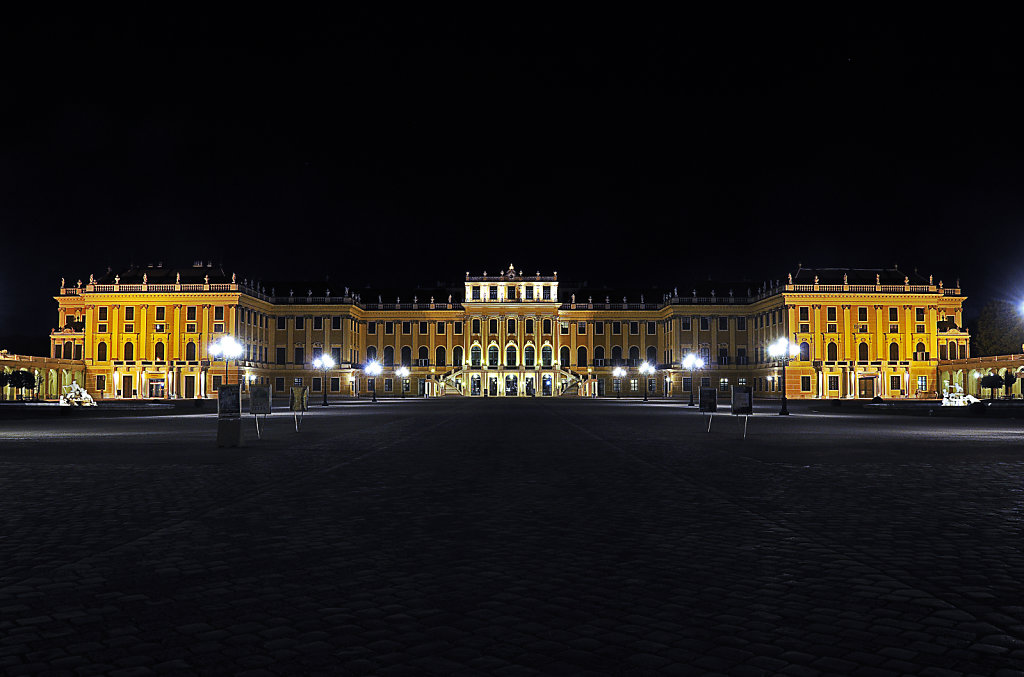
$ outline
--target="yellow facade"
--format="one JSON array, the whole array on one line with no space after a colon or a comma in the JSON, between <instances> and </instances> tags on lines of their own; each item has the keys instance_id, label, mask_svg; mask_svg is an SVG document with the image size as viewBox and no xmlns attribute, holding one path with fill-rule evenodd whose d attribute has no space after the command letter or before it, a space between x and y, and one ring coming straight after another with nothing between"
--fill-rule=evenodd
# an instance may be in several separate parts
<instances>
[{"instance_id":1,"label":"yellow facade","mask_svg":"<svg viewBox=\"0 0 1024 677\"><path fill-rule=\"evenodd\" d=\"M511 267L498 275L467 275L461 288L411 292L390 302L373 292L314 290L285 294L199 263L190 269L138 268L62 288L58 297L60 328L51 334L52 356L84 361L87 387L94 398L197 398L213 396L220 382L264 383L282 397L292 385L310 385L313 394L356 395L398 396L404 387L407 395L524 396L586 395L593 396L642 395L644 384L637 368L645 360L657 367L648 384L652 396L689 396L691 387L750 385L758 396L781 395L781 364L768 359L765 346L783 336L803 350L787 367L786 392L792 398L918 397L937 392L936 371L939 356L969 357L969 336L962 326L961 290L909 277L896 270L801 269L786 282L765 283L758 289L692 289L690 295L673 290L654 300L633 292L632 297L581 288L560 289L558 275L525 275ZM247 351L230 367L210 357L209 344L225 335L232 335ZM705 358L705 368L691 376L679 364L690 351ZM332 353L337 366L324 375L311 362L321 352ZM374 358L384 367L376 382L367 378L362 367ZM628 371L618 385L611 372L616 364ZM405 363L410 377L401 383L394 370Z\"/></svg>"}]
</instances>

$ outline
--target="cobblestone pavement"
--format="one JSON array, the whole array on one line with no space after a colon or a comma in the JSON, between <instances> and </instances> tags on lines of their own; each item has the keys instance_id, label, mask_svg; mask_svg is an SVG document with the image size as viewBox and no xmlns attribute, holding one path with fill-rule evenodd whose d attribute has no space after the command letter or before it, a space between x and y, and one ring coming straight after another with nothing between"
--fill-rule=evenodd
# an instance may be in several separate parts
<instances>
[{"instance_id":1,"label":"cobblestone pavement","mask_svg":"<svg viewBox=\"0 0 1024 677\"><path fill-rule=\"evenodd\" d=\"M208 416L5 422L0 432L0 670L6 674L247 674L503 675L554 674L1017 675L1024 669L1024 558L1022 548L1024 427L1021 422L798 413L790 417L754 416L745 441L740 419L719 415L711 421L681 404L578 400L528 401L414 401L338 406L310 412L297 435L287 414L272 415L265 438L240 449L215 448L215 419Z\"/></svg>"}]
</instances>

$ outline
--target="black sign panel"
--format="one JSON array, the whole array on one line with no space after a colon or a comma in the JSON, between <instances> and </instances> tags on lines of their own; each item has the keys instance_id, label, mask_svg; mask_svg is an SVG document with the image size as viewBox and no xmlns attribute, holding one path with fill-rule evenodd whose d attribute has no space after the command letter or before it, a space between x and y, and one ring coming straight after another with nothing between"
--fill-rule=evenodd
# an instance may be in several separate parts
<instances>
[{"instance_id":1,"label":"black sign panel","mask_svg":"<svg viewBox=\"0 0 1024 677\"><path fill-rule=\"evenodd\" d=\"M271 414L271 397L270 386L255 386L250 386L250 414Z\"/></svg>"},{"instance_id":2,"label":"black sign panel","mask_svg":"<svg viewBox=\"0 0 1024 677\"><path fill-rule=\"evenodd\" d=\"M218 390L218 418L238 418L241 414L240 385L225 385L221 384Z\"/></svg>"},{"instance_id":3,"label":"black sign panel","mask_svg":"<svg viewBox=\"0 0 1024 677\"><path fill-rule=\"evenodd\" d=\"M737 415L749 415L753 414L752 397L752 387L748 386L732 386L732 414Z\"/></svg>"},{"instance_id":4,"label":"black sign panel","mask_svg":"<svg viewBox=\"0 0 1024 677\"><path fill-rule=\"evenodd\" d=\"M715 388L707 387L708 388L702 387L699 391L699 410L703 412L715 412L717 409L717 391Z\"/></svg>"}]
</instances>

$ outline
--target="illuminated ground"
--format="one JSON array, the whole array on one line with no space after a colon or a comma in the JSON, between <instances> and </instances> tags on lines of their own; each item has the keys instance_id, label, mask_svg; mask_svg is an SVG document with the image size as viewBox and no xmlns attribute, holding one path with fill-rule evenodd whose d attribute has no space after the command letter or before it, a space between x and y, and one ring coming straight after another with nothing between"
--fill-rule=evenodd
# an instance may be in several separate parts
<instances>
[{"instance_id":1,"label":"illuminated ground","mask_svg":"<svg viewBox=\"0 0 1024 677\"><path fill-rule=\"evenodd\" d=\"M0 672L134 675L329 672L349 674L795 674L1017 674L1024 666L1024 425L1020 421L835 415L756 416L744 442L740 420L718 415L708 435L704 418L684 406L627 402L446 400L343 405L309 413L298 436L287 414L272 415L266 439L236 451L214 447L215 419L206 416L85 420L4 422L0 434Z\"/></svg>"}]
</instances>

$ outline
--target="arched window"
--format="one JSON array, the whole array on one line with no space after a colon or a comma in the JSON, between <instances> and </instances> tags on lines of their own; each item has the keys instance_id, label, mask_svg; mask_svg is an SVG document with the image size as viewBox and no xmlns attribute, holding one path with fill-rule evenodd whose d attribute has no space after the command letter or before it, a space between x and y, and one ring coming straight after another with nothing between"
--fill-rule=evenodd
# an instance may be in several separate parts
<instances>
[{"instance_id":1,"label":"arched window","mask_svg":"<svg viewBox=\"0 0 1024 677\"><path fill-rule=\"evenodd\" d=\"M463 348L460 346L454 346L452 354L452 360L453 366L461 367L463 362Z\"/></svg>"},{"instance_id":2,"label":"arched window","mask_svg":"<svg viewBox=\"0 0 1024 677\"><path fill-rule=\"evenodd\" d=\"M488 366L495 367L499 366L499 350L497 346L493 345L488 348Z\"/></svg>"},{"instance_id":3,"label":"arched window","mask_svg":"<svg viewBox=\"0 0 1024 677\"><path fill-rule=\"evenodd\" d=\"M926 348L924 343L923 342L919 342L916 346L914 351L918 353L922 353L926 352Z\"/></svg>"},{"instance_id":4,"label":"arched window","mask_svg":"<svg viewBox=\"0 0 1024 677\"><path fill-rule=\"evenodd\" d=\"M655 346L648 346L646 352L646 361L653 365L657 363L657 351Z\"/></svg>"},{"instance_id":5,"label":"arched window","mask_svg":"<svg viewBox=\"0 0 1024 677\"><path fill-rule=\"evenodd\" d=\"M577 367L583 367L587 366L587 348L584 346L579 346L577 350Z\"/></svg>"},{"instance_id":6,"label":"arched window","mask_svg":"<svg viewBox=\"0 0 1024 677\"><path fill-rule=\"evenodd\" d=\"M72 359L73 351L73 343L70 341L65 341L63 348L63 355L64 359Z\"/></svg>"},{"instance_id":7,"label":"arched window","mask_svg":"<svg viewBox=\"0 0 1024 677\"><path fill-rule=\"evenodd\" d=\"M836 343L829 343L827 347L826 353L827 357L825 358L829 361L836 361L838 358L838 347Z\"/></svg>"},{"instance_id":8,"label":"arched window","mask_svg":"<svg viewBox=\"0 0 1024 677\"><path fill-rule=\"evenodd\" d=\"M553 353L552 346L546 345L542 347L542 367L551 367L552 365Z\"/></svg>"},{"instance_id":9,"label":"arched window","mask_svg":"<svg viewBox=\"0 0 1024 677\"><path fill-rule=\"evenodd\" d=\"M951 340L948 344L949 350L949 359L954 360L958 359L957 352L957 344Z\"/></svg>"},{"instance_id":10,"label":"arched window","mask_svg":"<svg viewBox=\"0 0 1024 677\"><path fill-rule=\"evenodd\" d=\"M154 359L158 361L163 361L165 358L165 351L163 342L157 342L154 346Z\"/></svg>"},{"instance_id":11,"label":"arched window","mask_svg":"<svg viewBox=\"0 0 1024 677\"><path fill-rule=\"evenodd\" d=\"M560 350L559 356L560 366L563 368L568 368L570 365L570 350L567 346L563 346Z\"/></svg>"},{"instance_id":12,"label":"arched window","mask_svg":"<svg viewBox=\"0 0 1024 677\"><path fill-rule=\"evenodd\" d=\"M517 366L517 350L514 345L510 345L506 347L506 366L512 367Z\"/></svg>"},{"instance_id":13,"label":"arched window","mask_svg":"<svg viewBox=\"0 0 1024 677\"><path fill-rule=\"evenodd\" d=\"M899 346L896 342L892 342L889 347L889 361L897 361L900 359L899 354Z\"/></svg>"},{"instance_id":14,"label":"arched window","mask_svg":"<svg viewBox=\"0 0 1024 677\"><path fill-rule=\"evenodd\" d=\"M53 357L59 360L62 356L62 343L56 342L53 347Z\"/></svg>"},{"instance_id":15,"label":"arched window","mask_svg":"<svg viewBox=\"0 0 1024 677\"><path fill-rule=\"evenodd\" d=\"M551 334L552 328L552 324L550 319L543 319L543 334Z\"/></svg>"},{"instance_id":16,"label":"arched window","mask_svg":"<svg viewBox=\"0 0 1024 677\"><path fill-rule=\"evenodd\" d=\"M471 367L480 367L482 358L482 350L479 344L471 347Z\"/></svg>"},{"instance_id":17,"label":"arched window","mask_svg":"<svg viewBox=\"0 0 1024 677\"><path fill-rule=\"evenodd\" d=\"M418 360L425 361L429 359L429 352L427 346L420 346L418 353Z\"/></svg>"},{"instance_id":18,"label":"arched window","mask_svg":"<svg viewBox=\"0 0 1024 677\"><path fill-rule=\"evenodd\" d=\"M394 348L391 346L385 346L383 353L383 366L393 366L394 362Z\"/></svg>"},{"instance_id":19,"label":"arched window","mask_svg":"<svg viewBox=\"0 0 1024 677\"><path fill-rule=\"evenodd\" d=\"M800 361L810 361L810 347L807 342L803 342L800 344L800 348L799 357Z\"/></svg>"},{"instance_id":20,"label":"arched window","mask_svg":"<svg viewBox=\"0 0 1024 677\"><path fill-rule=\"evenodd\" d=\"M614 346L612 349L612 359L613 365L620 365L622 361L622 350L621 346Z\"/></svg>"},{"instance_id":21,"label":"arched window","mask_svg":"<svg viewBox=\"0 0 1024 677\"><path fill-rule=\"evenodd\" d=\"M189 341L186 345L185 353L185 357L186 361L196 361L197 349L195 342Z\"/></svg>"},{"instance_id":22,"label":"arched window","mask_svg":"<svg viewBox=\"0 0 1024 677\"><path fill-rule=\"evenodd\" d=\"M531 345L527 345L524 349L524 366L529 367L535 366L535 348Z\"/></svg>"},{"instance_id":23,"label":"arched window","mask_svg":"<svg viewBox=\"0 0 1024 677\"><path fill-rule=\"evenodd\" d=\"M861 342L858 347L858 360L863 361L869 361L870 358L869 353L869 346L867 342Z\"/></svg>"},{"instance_id":24,"label":"arched window","mask_svg":"<svg viewBox=\"0 0 1024 677\"><path fill-rule=\"evenodd\" d=\"M375 361L377 358L377 350L376 346L368 346L366 351L367 357L367 362Z\"/></svg>"},{"instance_id":25,"label":"arched window","mask_svg":"<svg viewBox=\"0 0 1024 677\"><path fill-rule=\"evenodd\" d=\"M406 367L411 366L411 346L403 346L400 353L401 359L401 365L406 366Z\"/></svg>"},{"instance_id":26,"label":"arched window","mask_svg":"<svg viewBox=\"0 0 1024 677\"><path fill-rule=\"evenodd\" d=\"M446 350L445 346L437 346L435 352L435 364L438 366L446 366Z\"/></svg>"},{"instance_id":27,"label":"arched window","mask_svg":"<svg viewBox=\"0 0 1024 677\"><path fill-rule=\"evenodd\" d=\"M96 361L104 362L107 361L107 345L104 341L97 344Z\"/></svg>"},{"instance_id":28,"label":"arched window","mask_svg":"<svg viewBox=\"0 0 1024 677\"><path fill-rule=\"evenodd\" d=\"M131 342L127 342L124 346L124 361L132 361L135 359L134 354L134 344Z\"/></svg>"},{"instance_id":29,"label":"arched window","mask_svg":"<svg viewBox=\"0 0 1024 677\"><path fill-rule=\"evenodd\" d=\"M640 357L640 352L638 346L631 346L629 350L629 359L633 361L639 361Z\"/></svg>"},{"instance_id":30,"label":"arched window","mask_svg":"<svg viewBox=\"0 0 1024 677\"><path fill-rule=\"evenodd\" d=\"M603 360L605 357L605 350L603 346L597 346L594 350L594 356L595 362L598 360Z\"/></svg>"}]
</instances>

